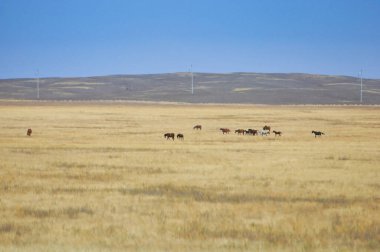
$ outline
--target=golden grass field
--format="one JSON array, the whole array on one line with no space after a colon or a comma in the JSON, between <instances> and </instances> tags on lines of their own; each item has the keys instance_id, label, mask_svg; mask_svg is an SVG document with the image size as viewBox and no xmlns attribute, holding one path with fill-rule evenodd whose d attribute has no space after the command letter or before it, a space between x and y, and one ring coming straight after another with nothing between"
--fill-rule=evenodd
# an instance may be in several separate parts
<instances>
[{"instance_id":1,"label":"golden grass field","mask_svg":"<svg viewBox=\"0 0 380 252\"><path fill-rule=\"evenodd\" d=\"M0 251L243 251L380 251L380 107L212 105L143 104L123 103L31 103L2 101L0 108ZM260 128L266 124L284 133L282 137L239 136L234 134L222 135L218 128ZM184 133L185 141L165 140L162 135L167 132ZM327 135L315 139L311 130L323 130ZM203 126L203 131L195 131L191 128L198 123ZM25 136L29 127L33 129L32 137Z\"/></svg>"}]
</instances>

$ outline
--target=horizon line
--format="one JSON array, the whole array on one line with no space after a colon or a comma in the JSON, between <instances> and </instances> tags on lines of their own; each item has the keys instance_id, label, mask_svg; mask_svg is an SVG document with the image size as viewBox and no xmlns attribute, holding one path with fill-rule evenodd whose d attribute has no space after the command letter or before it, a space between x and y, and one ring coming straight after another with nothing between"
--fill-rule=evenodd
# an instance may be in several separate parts
<instances>
[{"instance_id":1,"label":"horizon line","mask_svg":"<svg viewBox=\"0 0 380 252\"><path fill-rule=\"evenodd\" d=\"M35 75L32 77L18 77L4 78L0 77L0 80L7 80L28 79L36 79L37 77L41 79L48 79L57 78L61 79L74 78L92 78L101 77L124 76L136 76L157 75L180 74L190 74L190 71L180 71L178 72L163 72L141 73L122 73L108 74L100 75L66 76L40 76ZM360 79L360 77L351 75L333 74L310 73L302 72L249 72L245 71L221 72L204 72L201 71L192 73L196 74L218 74L222 75L235 74L255 74L259 75L272 74L283 74L290 75L294 74L299 75L315 75L319 76L342 77L347 77L351 78ZM380 78L363 78L363 80L380 80Z\"/></svg>"}]
</instances>

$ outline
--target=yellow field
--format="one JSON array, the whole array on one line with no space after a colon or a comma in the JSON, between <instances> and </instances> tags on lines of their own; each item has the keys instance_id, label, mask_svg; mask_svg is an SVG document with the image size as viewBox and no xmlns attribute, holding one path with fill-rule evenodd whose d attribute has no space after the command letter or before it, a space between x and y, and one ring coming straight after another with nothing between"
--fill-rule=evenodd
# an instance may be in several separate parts
<instances>
[{"instance_id":1,"label":"yellow field","mask_svg":"<svg viewBox=\"0 0 380 252\"><path fill-rule=\"evenodd\" d=\"M380 107L242 106L138 104L116 103L93 104L79 103L45 103L33 104L1 102L0 110L0 251L102 251L106 250L125 251L357 251L380 251ZM218 128L260 128L266 124L285 133L282 137L239 136L234 134L222 135ZM162 135L167 132L184 133L185 141L165 140ZM311 133L312 129L324 131L326 135L316 139ZM191 128L198 123L203 126L202 131L195 131ZM31 137L25 136L28 127L34 129Z\"/></svg>"}]
</instances>

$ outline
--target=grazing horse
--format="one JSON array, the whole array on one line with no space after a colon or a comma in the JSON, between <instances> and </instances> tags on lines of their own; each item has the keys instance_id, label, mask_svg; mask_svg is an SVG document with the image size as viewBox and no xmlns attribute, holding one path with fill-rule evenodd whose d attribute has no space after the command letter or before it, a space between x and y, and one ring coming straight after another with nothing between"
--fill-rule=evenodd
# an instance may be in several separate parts
<instances>
[{"instance_id":1,"label":"grazing horse","mask_svg":"<svg viewBox=\"0 0 380 252\"><path fill-rule=\"evenodd\" d=\"M177 139L184 140L184 135L180 133L178 134L177 135Z\"/></svg>"},{"instance_id":2,"label":"grazing horse","mask_svg":"<svg viewBox=\"0 0 380 252\"><path fill-rule=\"evenodd\" d=\"M324 135L324 133L320 131L314 131L314 129L312 132L315 136L315 138L318 136Z\"/></svg>"},{"instance_id":3,"label":"grazing horse","mask_svg":"<svg viewBox=\"0 0 380 252\"><path fill-rule=\"evenodd\" d=\"M31 136L32 132L32 129L29 128L27 131L27 136Z\"/></svg>"},{"instance_id":4,"label":"grazing horse","mask_svg":"<svg viewBox=\"0 0 380 252\"><path fill-rule=\"evenodd\" d=\"M235 129L235 134L238 133L238 135L243 134L244 135L245 134L245 130L243 129L237 129L236 131Z\"/></svg>"},{"instance_id":5,"label":"grazing horse","mask_svg":"<svg viewBox=\"0 0 380 252\"><path fill-rule=\"evenodd\" d=\"M245 131L245 134L249 135L253 135L253 136L258 134L258 131L253 129L249 129Z\"/></svg>"},{"instance_id":6,"label":"grazing horse","mask_svg":"<svg viewBox=\"0 0 380 252\"><path fill-rule=\"evenodd\" d=\"M266 135L270 134L269 130L259 130L258 133L262 136L268 136Z\"/></svg>"},{"instance_id":7,"label":"grazing horse","mask_svg":"<svg viewBox=\"0 0 380 252\"><path fill-rule=\"evenodd\" d=\"M268 130L268 131L270 135L271 127L266 125L265 125L263 128L263 130Z\"/></svg>"},{"instance_id":8,"label":"grazing horse","mask_svg":"<svg viewBox=\"0 0 380 252\"><path fill-rule=\"evenodd\" d=\"M271 132L275 133L275 136L278 136L276 135L281 136L282 134L282 132L281 131L277 131L274 130Z\"/></svg>"},{"instance_id":9,"label":"grazing horse","mask_svg":"<svg viewBox=\"0 0 380 252\"><path fill-rule=\"evenodd\" d=\"M196 125L192 128L195 130L202 130L202 126L200 125Z\"/></svg>"},{"instance_id":10,"label":"grazing horse","mask_svg":"<svg viewBox=\"0 0 380 252\"><path fill-rule=\"evenodd\" d=\"M171 138L174 142L174 140L175 134L173 133L167 133L163 135L165 136L164 137L168 140Z\"/></svg>"},{"instance_id":11,"label":"grazing horse","mask_svg":"<svg viewBox=\"0 0 380 252\"><path fill-rule=\"evenodd\" d=\"M226 128L220 128L220 130L221 130L223 134L229 134L230 133L230 129Z\"/></svg>"}]
</instances>

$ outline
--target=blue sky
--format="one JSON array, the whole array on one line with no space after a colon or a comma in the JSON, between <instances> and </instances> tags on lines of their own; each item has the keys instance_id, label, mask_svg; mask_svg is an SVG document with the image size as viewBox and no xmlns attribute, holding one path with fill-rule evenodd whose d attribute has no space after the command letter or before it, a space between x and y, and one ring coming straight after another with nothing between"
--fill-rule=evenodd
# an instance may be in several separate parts
<instances>
[{"instance_id":1,"label":"blue sky","mask_svg":"<svg viewBox=\"0 0 380 252\"><path fill-rule=\"evenodd\" d=\"M43 0L0 0L0 78L27 77L34 77L37 69L42 77L55 76L86 76L118 74L162 73L187 71L191 63L195 72L295 72L357 76L360 69L364 68L364 76L370 78L380 78L380 1L376 0L232 0L155 0L96 0L67 0L63 1Z\"/></svg>"}]
</instances>

